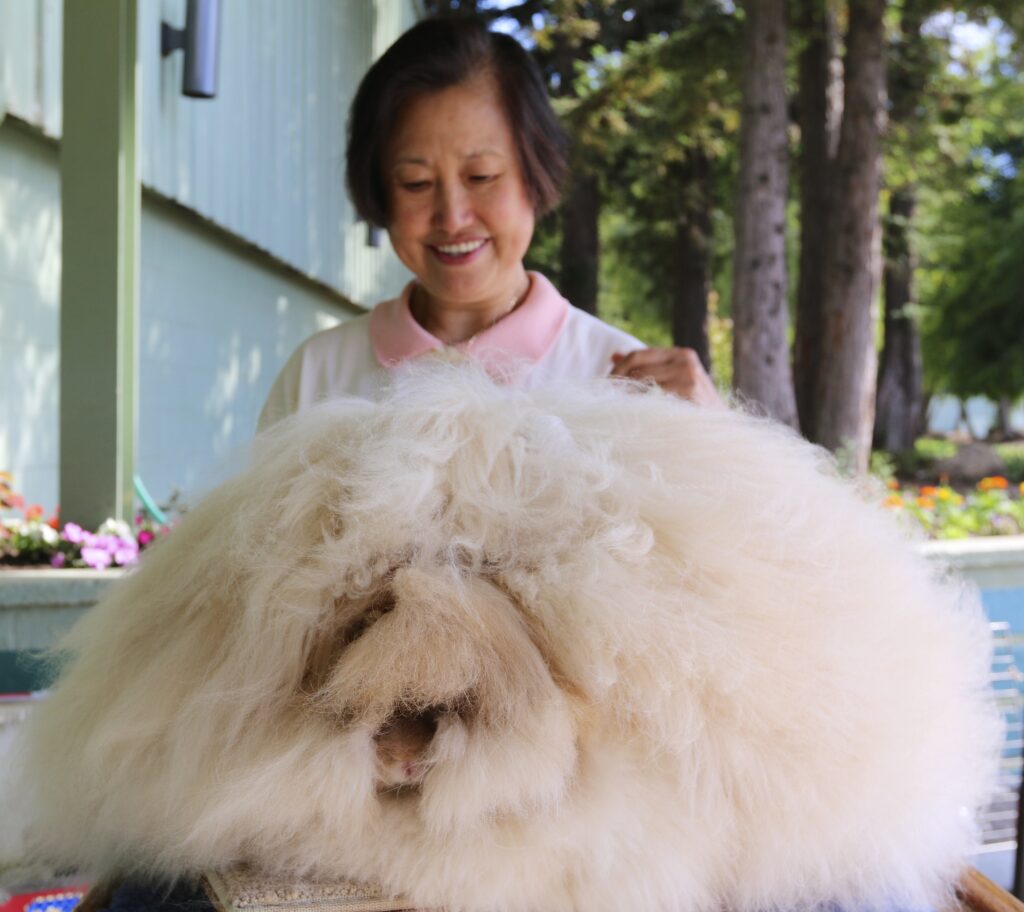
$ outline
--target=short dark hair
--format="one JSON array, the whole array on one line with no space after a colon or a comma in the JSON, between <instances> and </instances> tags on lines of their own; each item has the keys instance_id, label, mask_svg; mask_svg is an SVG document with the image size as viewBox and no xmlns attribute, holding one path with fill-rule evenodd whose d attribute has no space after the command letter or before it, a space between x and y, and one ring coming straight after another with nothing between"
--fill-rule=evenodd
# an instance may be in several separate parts
<instances>
[{"instance_id":1,"label":"short dark hair","mask_svg":"<svg viewBox=\"0 0 1024 912\"><path fill-rule=\"evenodd\" d=\"M528 52L511 36L489 31L483 21L470 16L445 16L425 19L406 31L368 70L358 88L349 114L347 150L347 183L350 196L359 215L372 225L386 226L389 221L388 187L383 174L383 155L404 107L417 96L455 86L486 72L494 76L511 128L527 193L538 216L546 214L557 205L567 166L567 137L549 101L542 73Z\"/></svg>"}]
</instances>

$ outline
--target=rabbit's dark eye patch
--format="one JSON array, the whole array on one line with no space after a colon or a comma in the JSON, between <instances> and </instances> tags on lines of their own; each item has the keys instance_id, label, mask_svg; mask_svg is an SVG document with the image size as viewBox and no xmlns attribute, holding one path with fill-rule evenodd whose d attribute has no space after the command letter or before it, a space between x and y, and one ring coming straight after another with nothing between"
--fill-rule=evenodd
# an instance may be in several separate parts
<instances>
[{"instance_id":1,"label":"rabbit's dark eye patch","mask_svg":"<svg viewBox=\"0 0 1024 912\"><path fill-rule=\"evenodd\" d=\"M364 612L360 615L346 628L342 638L343 646L347 646L359 639L383 616L393 610L395 603L393 593L389 590L385 590L376 598L371 603Z\"/></svg>"}]
</instances>

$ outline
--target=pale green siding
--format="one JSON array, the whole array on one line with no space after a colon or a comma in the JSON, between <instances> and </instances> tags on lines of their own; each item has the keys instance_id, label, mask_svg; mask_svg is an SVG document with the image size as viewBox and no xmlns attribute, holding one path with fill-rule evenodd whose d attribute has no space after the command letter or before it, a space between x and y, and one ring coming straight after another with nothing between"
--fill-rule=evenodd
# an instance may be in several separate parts
<instances>
[{"instance_id":1,"label":"pale green siding","mask_svg":"<svg viewBox=\"0 0 1024 912\"><path fill-rule=\"evenodd\" d=\"M159 35L161 18L179 26L184 20L185 0L145 0L139 3L140 118L141 122L140 166L143 185L179 202L365 307L401 286L407 275L385 242L379 250L368 247L345 194L343 161L346 114L356 83L374 58L416 19L413 0L223 0L219 95L211 101L188 99L180 95L182 54L160 58ZM61 37L63 6L60 0L4 0L0 5L0 96L9 111L57 138L61 132Z\"/></svg>"},{"instance_id":2,"label":"pale green siding","mask_svg":"<svg viewBox=\"0 0 1024 912\"><path fill-rule=\"evenodd\" d=\"M193 495L227 472L254 431L258 410L280 365L303 338L352 314L336 296L300 279L211 226L204 226L188 214L146 193L142 206L139 359L138 469L155 496L162 499L175 487ZM60 220L59 177L53 145L11 122L0 124L0 469L10 470L28 501L52 509L58 502Z\"/></svg>"},{"instance_id":3,"label":"pale green siding","mask_svg":"<svg viewBox=\"0 0 1024 912\"><path fill-rule=\"evenodd\" d=\"M345 299L368 305L399 290L407 276L390 251L367 248L364 226L356 226L343 189L344 116L355 82L371 58L414 19L408 0L293 0L225 0L220 97L210 103L179 96L180 61L158 59L158 15L180 22L185 0L144 0L140 5L140 48L143 198L141 241L137 468L157 499L178 487L192 500L213 480L226 473L253 431L260 404L285 358L304 337L355 312ZM0 0L0 111L14 115L0 124L0 449L0 469L10 469L26 498L51 510L58 501L61 233L59 168L62 3L57 0Z\"/></svg>"}]
</instances>

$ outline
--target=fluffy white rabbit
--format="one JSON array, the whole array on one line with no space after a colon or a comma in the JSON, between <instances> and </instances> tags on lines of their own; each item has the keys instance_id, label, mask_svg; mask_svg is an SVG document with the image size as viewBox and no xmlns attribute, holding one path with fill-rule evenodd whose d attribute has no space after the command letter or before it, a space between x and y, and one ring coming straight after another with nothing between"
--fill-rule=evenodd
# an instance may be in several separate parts
<instances>
[{"instance_id":1,"label":"fluffy white rabbit","mask_svg":"<svg viewBox=\"0 0 1024 912\"><path fill-rule=\"evenodd\" d=\"M976 836L972 818L991 788L1001 728L988 689L989 635L976 600L930 571L883 511L862 501L819 452L780 427L737 411L700 410L668 395L607 382L528 393L495 384L477 371L444 367L409 372L384 402L335 401L290 418L256 442L250 468L206 497L66 638L67 666L52 696L34 716L25 769L36 806L36 839L49 857L102 874L139 872L177 877L246 860L266 869L373 880L420 906L479 912L797 910L832 901L846 906L919 908L941 900Z\"/></svg>"}]
</instances>

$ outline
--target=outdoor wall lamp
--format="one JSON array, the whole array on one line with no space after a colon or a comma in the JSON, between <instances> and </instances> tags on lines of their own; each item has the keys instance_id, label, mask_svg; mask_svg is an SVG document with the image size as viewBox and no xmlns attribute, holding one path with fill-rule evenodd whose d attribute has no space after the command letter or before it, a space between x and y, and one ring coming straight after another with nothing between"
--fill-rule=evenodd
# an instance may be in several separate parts
<instances>
[{"instance_id":1,"label":"outdoor wall lamp","mask_svg":"<svg viewBox=\"0 0 1024 912\"><path fill-rule=\"evenodd\" d=\"M212 98L216 96L219 52L220 0L188 0L185 27L179 30L166 22L161 22L161 55L165 57L179 49L184 50L182 94L195 98Z\"/></svg>"}]
</instances>

